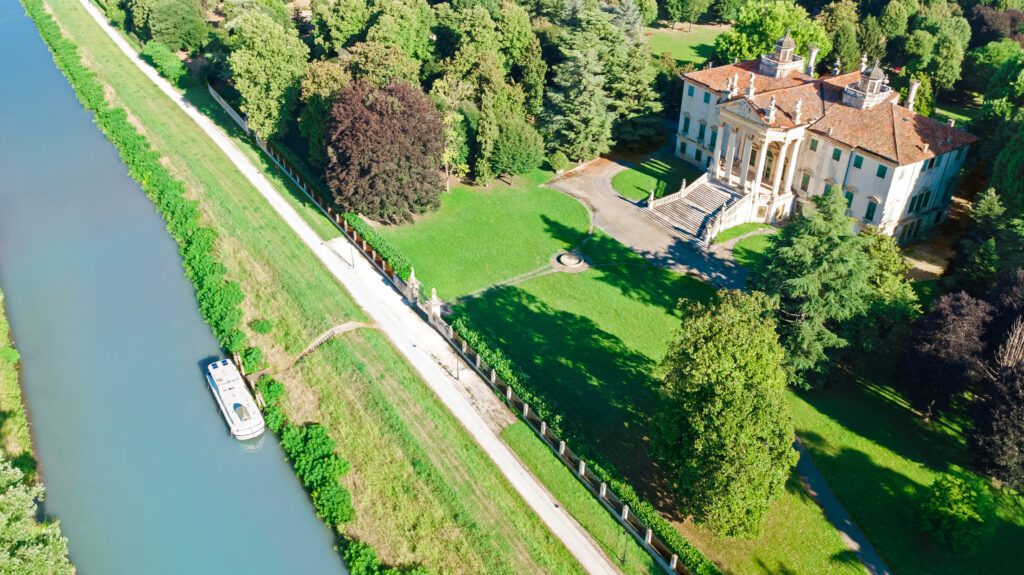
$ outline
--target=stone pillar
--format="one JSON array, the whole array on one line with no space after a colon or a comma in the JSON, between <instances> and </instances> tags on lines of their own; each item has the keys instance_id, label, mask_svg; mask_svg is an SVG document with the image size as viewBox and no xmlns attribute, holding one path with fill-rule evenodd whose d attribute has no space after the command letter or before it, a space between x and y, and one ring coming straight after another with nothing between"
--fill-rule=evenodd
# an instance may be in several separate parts
<instances>
[{"instance_id":1,"label":"stone pillar","mask_svg":"<svg viewBox=\"0 0 1024 575\"><path fill-rule=\"evenodd\" d=\"M729 138L727 143L723 165L724 171L724 178L723 178L728 185L732 185L732 172L736 151L736 143L740 136L739 130L735 130L729 129Z\"/></svg>"},{"instance_id":2,"label":"stone pillar","mask_svg":"<svg viewBox=\"0 0 1024 575\"><path fill-rule=\"evenodd\" d=\"M791 155L785 178L785 187L783 188L786 192L790 192L792 189L793 181L797 166L799 151L802 145L802 140L797 140L791 143L793 143Z\"/></svg>"},{"instance_id":3,"label":"stone pillar","mask_svg":"<svg viewBox=\"0 0 1024 575\"><path fill-rule=\"evenodd\" d=\"M743 143L742 153L739 167L740 173L740 184L741 190L745 191L748 177L750 157L752 152L753 137L752 135L749 141L745 139Z\"/></svg>"},{"instance_id":4,"label":"stone pillar","mask_svg":"<svg viewBox=\"0 0 1024 575\"><path fill-rule=\"evenodd\" d=\"M712 175L714 179L720 179L720 165L723 142L727 128L727 125L723 122L721 122L718 127L712 165Z\"/></svg>"},{"instance_id":5,"label":"stone pillar","mask_svg":"<svg viewBox=\"0 0 1024 575\"><path fill-rule=\"evenodd\" d=\"M437 294L436 288L431 288L431 297L429 303L429 310L431 319L436 321L441 318L442 301L439 298Z\"/></svg>"},{"instance_id":6,"label":"stone pillar","mask_svg":"<svg viewBox=\"0 0 1024 575\"><path fill-rule=\"evenodd\" d=\"M415 275L414 268L410 266L410 274L406 284L406 298L408 302L415 305L418 301L419 292L421 284Z\"/></svg>"},{"instance_id":7,"label":"stone pillar","mask_svg":"<svg viewBox=\"0 0 1024 575\"><path fill-rule=\"evenodd\" d=\"M755 165L755 172L751 190L754 193L759 193L760 191L768 148L768 142L766 140L762 142Z\"/></svg>"},{"instance_id":8,"label":"stone pillar","mask_svg":"<svg viewBox=\"0 0 1024 575\"><path fill-rule=\"evenodd\" d=\"M780 184L782 180L783 168L786 164L786 158L790 144L788 140L787 142L784 142L779 152L776 156L774 169L772 189L772 198L778 196L779 192Z\"/></svg>"}]
</instances>

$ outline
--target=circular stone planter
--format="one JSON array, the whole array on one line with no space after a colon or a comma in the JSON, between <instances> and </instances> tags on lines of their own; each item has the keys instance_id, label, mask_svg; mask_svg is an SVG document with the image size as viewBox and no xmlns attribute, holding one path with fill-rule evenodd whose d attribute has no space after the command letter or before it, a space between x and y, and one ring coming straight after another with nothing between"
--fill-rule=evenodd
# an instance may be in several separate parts
<instances>
[{"instance_id":1,"label":"circular stone planter","mask_svg":"<svg viewBox=\"0 0 1024 575\"><path fill-rule=\"evenodd\" d=\"M576 252L568 251L557 253L553 259L553 263L557 271L568 272L579 272L584 271L589 268L589 264L584 256Z\"/></svg>"}]
</instances>

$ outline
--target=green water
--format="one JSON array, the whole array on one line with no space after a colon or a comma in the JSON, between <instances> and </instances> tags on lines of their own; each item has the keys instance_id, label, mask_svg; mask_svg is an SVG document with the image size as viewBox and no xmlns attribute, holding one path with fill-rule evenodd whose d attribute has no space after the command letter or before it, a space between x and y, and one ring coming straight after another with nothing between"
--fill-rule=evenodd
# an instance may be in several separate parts
<instances>
[{"instance_id":1,"label":"green water","mask_svg":"<svg viewBox=\"0 0 1024 575\"><path fill-rule=\"evenodd\" d=\"M257 451L249 451L231 438L205 384L201 366L221 354L211 332L199 316L192 287L184 277L176 247L151 203L126 173L115 152L79 104L16 0L0 0L0 278L16 343L22 354L24 392L47 493L46 513L60 520L80 575L161 574L321 574L345 572L329 530L316 517L308 499L272 437L268 436Z\"/></svg>"}]
</instances>

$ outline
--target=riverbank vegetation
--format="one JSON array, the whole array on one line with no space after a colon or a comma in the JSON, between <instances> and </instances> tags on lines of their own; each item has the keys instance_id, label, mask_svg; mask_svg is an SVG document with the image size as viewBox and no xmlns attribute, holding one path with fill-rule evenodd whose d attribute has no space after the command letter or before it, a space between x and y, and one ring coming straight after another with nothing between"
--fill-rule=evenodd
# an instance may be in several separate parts
<instances>
[{"instance_id":1,"label":"riverbank vegetation","mask_svg":"<svg viewBox=\"0 0 1024 575\"><path fill-rule=\"evenodd\" d=\"M329 342L294 366L292 358L321 332L343 321L366 321L359 309L244 178L192 122L124 57L74 0L54 0L49 4L69 35L82 41L85 54L114 99L130 110L173 173L184 181L189 198L199 198L204 222L217 230L216 246L229 276L237 280L246 295L243 304L245 320L268 319L274 323L270 334L249 334L287 390L281 406L291 422L322 424L352 467L341 483L351 491L355 517L340 529L345 536L372 545L387 565L421 565L433 572L470 573L503 571L579 573L576 562L527 507L503 477L384 338L373 330L356 331Z\"/></svg>"},{"instance_id":2,"label":"riverbank vegetation","mask_svg":"<svg viewBox=\"0 0 1024 575\"><path fill-rule=\"evenodd\" d=\"M0 573L22 574L73 575L74 569L68 558L68 544L56 522L48 521L40 522L38 505L44 498L44 489L36 475L36 465L20 386L18 364L20 357L10 337L10 328L5 313L3 292L0 292Z\"/></svg>"}]
</instances>

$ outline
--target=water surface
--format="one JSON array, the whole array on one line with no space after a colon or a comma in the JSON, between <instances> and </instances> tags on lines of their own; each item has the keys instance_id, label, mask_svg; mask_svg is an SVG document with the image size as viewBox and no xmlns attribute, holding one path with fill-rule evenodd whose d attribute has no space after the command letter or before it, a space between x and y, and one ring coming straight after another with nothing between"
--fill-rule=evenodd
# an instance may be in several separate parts
<instances>
[{"instance_id":1,"label":"water surface","mask_svg":"<svg viewBox=\"0 0 1024 575\"><path fill-rule=\"evenodd\" d=\"M0 0L0 279L15 340L22 355L23 386L48 497L45 510L60 520L80 575L241 574L249 575L345 573L329 530L321 523L273 437L267 436L258 452L248 452L230 437L202 377L201 365L222 352L199 315L192 287L184 277L176 248L160 217L76 99L17 0Z\"/></svg>"}]
</instances>

